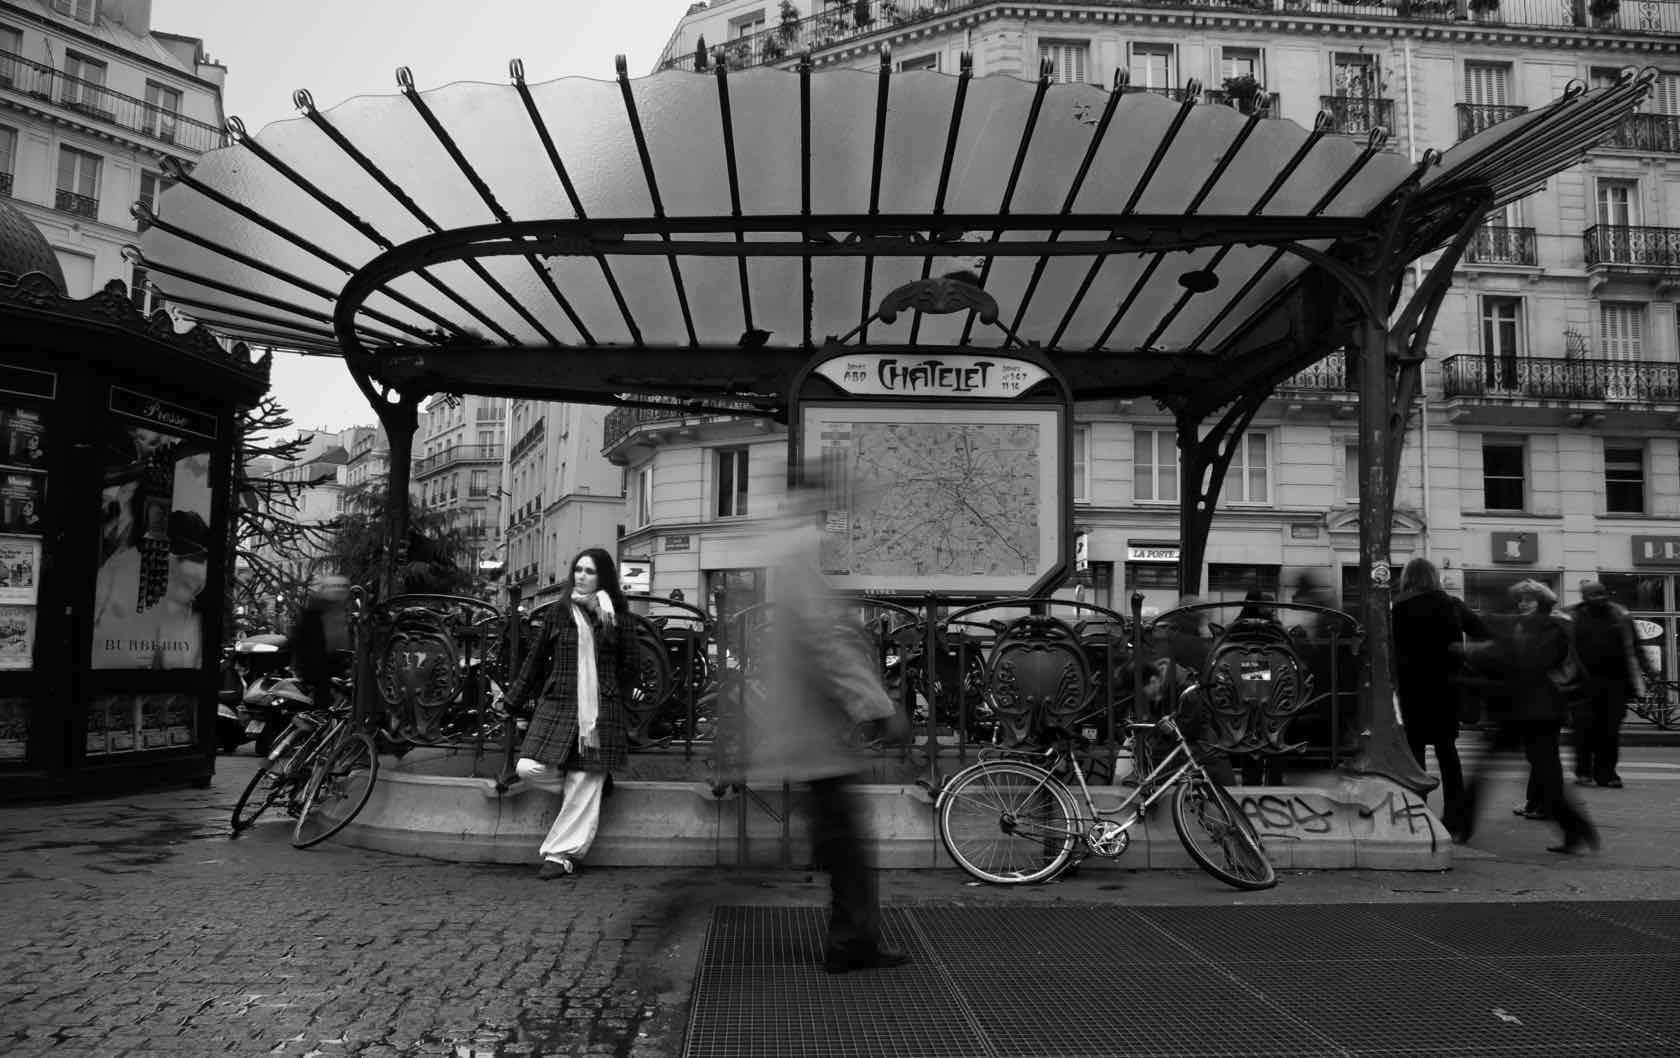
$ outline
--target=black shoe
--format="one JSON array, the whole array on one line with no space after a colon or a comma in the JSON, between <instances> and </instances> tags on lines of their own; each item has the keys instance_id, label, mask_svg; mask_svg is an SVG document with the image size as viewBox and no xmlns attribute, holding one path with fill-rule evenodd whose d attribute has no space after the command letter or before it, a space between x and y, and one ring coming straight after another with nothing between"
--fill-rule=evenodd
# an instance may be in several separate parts
<instances>
[{"instance_id":1,"label":"black shoe","mask_svg":"<svg viewBox=\"0 0 1680 1058\"><path fill-rule=\"evenodd\" d=\"M579 867L577 861L563 857L558 859L545 859L538 872L539 879L544 880L574 877Z\"/></svg>"},{"instance_id":2,"label":"black shoe","mask_svg":"<svg viewBox=\"0 0 1680 1058\"><path fill-rule=\"evenodd\" d=\"M825 955L824 968L828 974L839 974L868 969L883 969L901 966L911 962L911 957L907 952L887 947L877 947L870 951L860 953L830 952Z\"/></svg>"},{"instance_id":3,"label":"black shoe","mask_svg":"<svg viewBox=\"0 0 1680 1058\"><path fill-rule=\"evenodd\" d=\"M1618 777L1614 777L1598 783L1599 786L1615 789L1621 789L1624 785L1622 780Z\"/></svg>"},{"instance_id":4,"label":"black shoe","mask_svg":"<svg viewBox=\"0 0 1680 1058\"><path fill-rule=\"evenodd\" d=\"M1590 775L1577 775L1574 780L1577 785L1584 786L1589 786L1593 785L1595 780Z\"/></svg>"},{"instance_id":5,"label":"black shoe","mask_svg":"<svg viewBox=\"0 0 1680 1058\"><path fill-rule=\"evenodd\" d=\"M1587 848L1597 852L1601 844L1595 831L1586 831L1564 837L1564 842L1560 845L1548 847L1547 851L1559 854L1570 855L1577 855Z\"/></svg>"}]
</instances>

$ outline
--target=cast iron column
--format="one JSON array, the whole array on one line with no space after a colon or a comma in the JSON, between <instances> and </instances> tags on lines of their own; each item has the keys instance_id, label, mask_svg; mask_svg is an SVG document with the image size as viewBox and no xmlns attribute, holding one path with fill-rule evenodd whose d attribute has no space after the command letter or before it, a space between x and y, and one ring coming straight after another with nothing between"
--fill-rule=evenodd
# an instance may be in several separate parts
<instances>
[{"instance_id":1,"label":"cast iron column","mask_svg":"<svg viewBox=\"0 0 1680 1058\"><path fill-rule=\"evenodd\" d=\"M390 448L390 463L387 480L387 504L385 512L386 544L380 578L380 600L386 600L400 593L399 571L407 560L410 505L408 495L410 487L413 435L418 425L418 398L403 394L397 402L381 401L373 405L385 430Z\"/></svg>"}]
</instances>

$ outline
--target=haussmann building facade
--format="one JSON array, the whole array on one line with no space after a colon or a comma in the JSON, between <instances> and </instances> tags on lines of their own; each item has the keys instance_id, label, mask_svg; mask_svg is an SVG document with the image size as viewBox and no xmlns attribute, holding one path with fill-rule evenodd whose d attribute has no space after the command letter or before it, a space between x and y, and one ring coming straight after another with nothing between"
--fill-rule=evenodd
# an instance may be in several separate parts
<instances>
[{"instance_id":1,"label":"haussmann building facade","mask_svg":"<svg viewBox=\"0 0 1680 1058\"><path fill-rule=\"evenodd\" d=\"M672 33L661 67L785 65L808 51L816 70L877 70L886 47L895 71L957 74L966 52L974 73L1088 82L1156 92L1200 105L1267 106L1270 114L1360 139L1385 128L1386 148L1416 160L1519 112L1557 100L1572 80L1598 84L1632 65L1662 70L1654 98L1581 163L1485 222L1461 267L1432 333L1422 402L1407 443L1397 503L1393 561L1430 556L1454 590L1485 611L1506 611L1508 585L1533 576L1573 601L1578 580L1595 577L1662 631L1651 645L1674 674L1680 619L1680 71L1680 3L1624 0L1620 5L1506 0L1487 12L1448 3L1372 6L1311 2L1137 4L964 2L782 3L724 0L694 5ZM1342 352L1326 349L1326 360L1280 387L1243 440L1226 480L1207 552L1203 597L1229 601L1255 588L1288 600L1305 575L1340 592L1351 610L1357 577L1356 405ZM761 420L672 409L619 408L606 415L603 451L626 475L621 557L650 566L652 591L706 599L725 586L744 603L763 593L763 573L750 542L756 522L775 511L784 480L786 431ZM1135 589L1156 609L1177 602L1178 484L1173 420L1147 400L1082 405L1074 442L1075 519L1089 567L1073 591L1120 610Z\"/></svg>"}]
</instances>

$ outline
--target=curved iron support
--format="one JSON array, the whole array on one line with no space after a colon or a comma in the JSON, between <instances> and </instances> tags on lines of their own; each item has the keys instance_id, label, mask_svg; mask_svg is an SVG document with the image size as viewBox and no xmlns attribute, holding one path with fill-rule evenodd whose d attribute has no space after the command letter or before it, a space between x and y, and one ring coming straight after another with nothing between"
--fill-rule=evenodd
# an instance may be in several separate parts
<instances>
[{"instance_id":1,"label":"curved iron support","mask_svg":"<svg viewBox=\"0 0 1680 1058\"><path fill-rule=\"evenodd\" d=\"M1249 393L1230 406L1211 430L1203 436L1197 437L1201 416L1187 409L1175 412L1176 440L1180 462L1180 539L1179 590L1182 595L1194 595L1200 592L1201 569L1212 521L1227 470L1251 422L1270 395L1269 390L1261 389Z\"/></svg>"},{"instance_id":2,"label":"curved iron support","mask_svg":"<svg viewBox=\"0 0 1680 1058\"><path fill-rule=\"evenodd\" d=\"M393 392L398 399L374 399L372 383L362 376L357 359L350 356L347 348L347 363L373 407L386 433L390 449L385 512L386 546L380 578L380 594L387 599L400 593L400 571L407 559L410 504L408 500L411 476L413 436L418 426L418 407L421 396Z\"/></svg>"}]
</instances>

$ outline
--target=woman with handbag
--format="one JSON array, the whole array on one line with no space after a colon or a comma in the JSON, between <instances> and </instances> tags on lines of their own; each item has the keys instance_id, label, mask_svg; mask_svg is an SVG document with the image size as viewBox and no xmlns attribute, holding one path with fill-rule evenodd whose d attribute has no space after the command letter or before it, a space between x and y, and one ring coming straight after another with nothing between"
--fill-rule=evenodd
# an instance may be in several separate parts
<instances>
[{"instance_id":1,"label":"woman with handbag","mask_svg":"<svg viewBox=\"0 0 1680 1058\"><path fill-rule=\"evenodd\" d=\"M1449 833L1459 835L1464 829L1466 805L1462 768L1455 744L1459 731L1459 690L1456 681L1463 663L1454 649L1467 639L1488 640L1488 630L1462 600L1444 591L1437 568L1427 558L1411 558L1402 571L1392 617L1398 698L1405 736L1420 768L1424 767L1427 747L1434 747L1441 779L1443 802L1441 818Z\"/></svg>"},{"instance_id":2,"label":"woman with handbag","mask_svg":"<svg viewBox=\"0 0 1680 1058\"><path fill-rule=\"evenodd\" d=\"M597 832L602 799L610 771L623 767L628 753L624 703L636 686L635 650L628 625L629 615L612 558L602 549L583 550L574 560L565 597L550 608L538 639L504 697L504 707L515 707L535 693L538 700L515 767L519 778L538 787L563 794L561 809L539 849L543 862L538 875L545 880L575 875Z\"/></svg>"}]
</instances>

